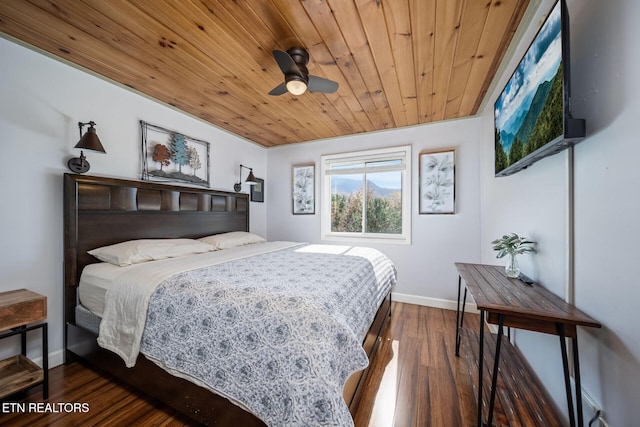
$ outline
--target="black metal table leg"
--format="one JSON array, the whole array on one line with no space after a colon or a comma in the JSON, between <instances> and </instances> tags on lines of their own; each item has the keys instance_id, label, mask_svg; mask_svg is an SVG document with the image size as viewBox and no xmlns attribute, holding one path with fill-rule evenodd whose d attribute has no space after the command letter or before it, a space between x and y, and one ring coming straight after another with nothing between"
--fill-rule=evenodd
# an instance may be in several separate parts
<instances>
[{"instance_id":1,"label":"black metal table leg","mask_svg":"<svg viewBox=\"0 0 640 427\"><path fill-rule=\"evenodd\" d=\"M461 330L464 320L465 307L466 303L467 292L467 288L465 287L463 300L462 301L462 309L460 306L461 298L460 300L461 288L461 282L462 278L459 275L458 288L458 298L457 302L456 323L456 336L455 355L459 357L459 350L461 338Z\"/></svg>"},{"instance_id":2,"label":"black metal table leg","mask_svg":"<svg viewBox=\"0 0 640 427\"><path fill-rule=\"evenodd\" d=\"M500 314L498 318L499 319L498 326L498 333L496 339L496 349L494 357L494 365L493 369L492 378L491 392L489 405L488 412L489 410L488 417L487 426L491 426L493 416L493 412L495 403L495 397L497 389L497 379L501 346L503 331L504 319L504 315Z\"/></svg>"},{"instance_id":3,"label":"black metal table leg","mask_svg":"<svg viewBox=\"0 0 640 427\"><path fill-rule=\"evenodd\" d=\"M482 426L482 406L483 366L484 335L484 310L480 310L480 320L479 343L478 373L478 398L477 421L477 426L480 427Z\"/></svg>"},{"instance_id":4,"label":"black metal table leg","mask_svg":"<svg viewBox=\"0 0 640 427\"><path fill-rule=\"evenodd\" d=\"M570 383L570 376L568 364L568 359L566 349L566 340L564 324L560 323L556 323L556 326L560 341L561 350L564 375L565 387L568 409L569 415L569 419L570 427L576 427L572 395ZM577 399L580 398L578 394Z\"/></svg>"},{"instance_id":5,"label":"black metal table leg","mask_svg":"<svg viewBox=\"0 0 640 427\"><path fill-rule=\"evenodd\" d=\"M576 402L578 421L579 427L584 425L582 406L581 387L578 350L577 334L576 337L572 339L573 345L574 370L575 382Z\"/></svg>"},{"instance_id":6,"label":"black metal table leg","mask_svg":"<svg viewBox=\"0 0 640 427\"><path fill-rule=\"evenodd\" d=\"M461 276L459 276L458 283L457 307L456 316L456 327L455 350L455 355L459 357L460 330L460 324L459 320L460 316L460 308L461 286Z\"/></svg>"},{"instance_id":7,"label":"black metal table leg","mask_svg":"<svg viewBox=\"0 0 640 427\"><path fill-rule=\"evenodd\" d=\"M26 326L23 325L18 328L21 332L20 337L21 335L21 354L26 357L27 351Z\"/></svg>"},{"instance_id":8,"label":"black metal table leg","mask_svg":"<svg viewBox=\"0 0 640 427\"><path fill-rule=\"evenodd\" d=\"M42 326L42 354L43 360L42 364L43 372L43 399L48 399L49 389L48 357L48 327L46 322Z\"/></svg>"}]
</instances>

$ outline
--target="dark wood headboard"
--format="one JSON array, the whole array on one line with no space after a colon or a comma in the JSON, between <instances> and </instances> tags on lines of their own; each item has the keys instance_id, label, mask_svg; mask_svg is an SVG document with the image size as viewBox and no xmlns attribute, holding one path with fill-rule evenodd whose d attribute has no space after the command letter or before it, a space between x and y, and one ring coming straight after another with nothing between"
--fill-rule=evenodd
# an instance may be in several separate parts
<instances>
[{"instance_id":1,"label":"dark wood headboard","mask_svg":"<svg viewBox=\"0 0 640 427\"><path fill-rule=\"evenodd\" d=\"M135 239L156 238L195 238L232 231L249 231L249 200L247 194L227 192L209 189L168 185L160 183L68 174L64 174L64 286L65 322L75 322L75 307L77 303L77 288L82 270L86 265L99 261L86 252L98 247Z\"/></svg>"}]
</instances>

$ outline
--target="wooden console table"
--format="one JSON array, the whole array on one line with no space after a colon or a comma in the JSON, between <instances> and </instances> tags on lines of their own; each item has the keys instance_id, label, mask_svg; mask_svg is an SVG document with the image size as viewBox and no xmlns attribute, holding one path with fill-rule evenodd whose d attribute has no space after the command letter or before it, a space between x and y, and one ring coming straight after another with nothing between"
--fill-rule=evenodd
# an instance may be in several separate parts
<instances>
[{"instance_id":1,"label":"wooden console table","mask_svg":"<svg viewBox=\"0 0 640 427\"><path fill-rule=\"evenodd\" d=\"M459 274L458 287L458 301L456 321L456 343L455 354L459 356L459 350L467 291L470 292L480 312L478 394L477 426L482 426L482 378L485 312L487 322L499 325L494 360L487 426L491 426L495 399L500 351L504 326L557 335L560 339L566 393L570 423L571 427L575 427L576 423L570 381L566 343L566 338L571 338L572 342L578 425L583 426L580 374L576 326L601 327L599 323L572 305L566 302L540 285L533 283L526 283L519 279L507 278L504 267L477 264L455 263ZM463 296L461 300L462 279L466 284Z\"/></svg>"}]
</instances>

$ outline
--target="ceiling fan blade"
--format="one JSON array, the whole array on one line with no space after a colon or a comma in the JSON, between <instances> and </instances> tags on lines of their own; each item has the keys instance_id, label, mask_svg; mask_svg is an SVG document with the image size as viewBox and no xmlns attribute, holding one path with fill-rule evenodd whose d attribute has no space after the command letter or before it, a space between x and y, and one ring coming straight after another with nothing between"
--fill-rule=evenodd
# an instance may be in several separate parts
<instances>
[{"instance_id":1,"label":"ceiling fan blade","mask_svg":"<svg viewBox=\"0 0 640 427\"><path fill-rule=\"evenodd\" d=\"M281 50L273 50L273 55L281 70L285 74L294 74L302 76L302 74L290 55L286 52Z\"/></svg>"},{"instance_id":2,"label":"ceiling fan blade","mask_svg":"<svg viewBox=\"0 0 640 427\"><path fill-rule=\"evenodd\" d=\"M285 83L281 83L281 84L277 86L268 93L269 95L273 96L277 96L287 93L286 85Z\"/></svg>"},{"instance_id":3,"label":"ceiling fan blade","mask_svg":"<svg viewBox=\"0 0 640 427\"><path fill-rule=\"evenodd\" d=\"M312 92L332 93L336 92L339 86L337 82L312 75L308 75L308 90Z\"/></svg>"}]
</instances>

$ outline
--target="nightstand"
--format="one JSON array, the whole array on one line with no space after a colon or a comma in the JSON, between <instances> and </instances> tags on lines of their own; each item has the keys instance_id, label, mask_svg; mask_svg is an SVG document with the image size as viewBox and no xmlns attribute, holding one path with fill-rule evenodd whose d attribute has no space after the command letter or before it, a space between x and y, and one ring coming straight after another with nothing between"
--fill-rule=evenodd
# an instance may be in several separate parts
<instances>
[{"instance_id":1,"label":"nightstand","mask_svg":"<svg viewBox=\"0 0 640 427\"><path fill-rule=\"evenodd\" d=\"M0 293L0 340L12 336L21 335L21 354L0 361L0 400L17 392L38 384L43 384L43 398L48 399L48 333L46 320L47 314L47 297L25 289L19 289ZM36 329L41 329L42 341L42 369L27 358L26 337L28 332Z\"/></svg>"}]
</instances>

